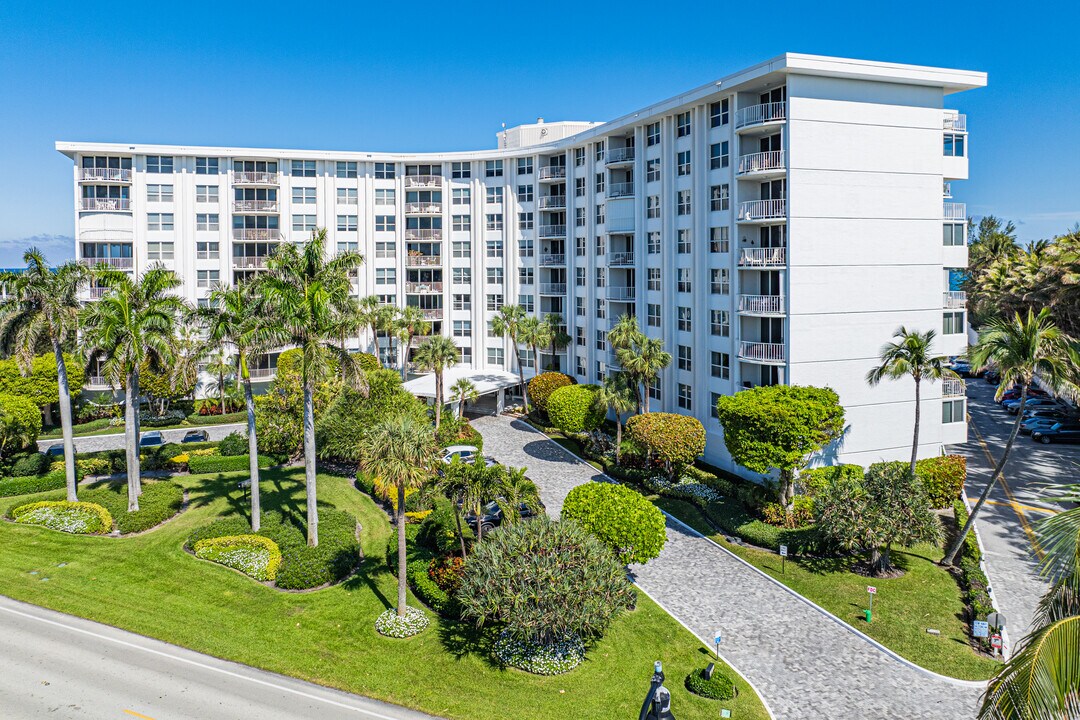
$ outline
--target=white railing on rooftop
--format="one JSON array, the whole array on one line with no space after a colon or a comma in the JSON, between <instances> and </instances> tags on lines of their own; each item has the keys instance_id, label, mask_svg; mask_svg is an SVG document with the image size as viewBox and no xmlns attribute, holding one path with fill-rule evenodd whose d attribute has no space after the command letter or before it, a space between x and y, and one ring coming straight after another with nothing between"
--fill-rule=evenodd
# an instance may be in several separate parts
<instances>
[{"instance_id":1,"label":"white railing on rooftop","mask_svg":"<svg viewBox=\"0 0 1080 720\"><path fill-rule=\"evenodd\" d=\"M782 101L755 105L740 109L735 114L735 125L737 129L770 122L784 121L786 117L786 101Z\"/></svg>"}]
</instances>

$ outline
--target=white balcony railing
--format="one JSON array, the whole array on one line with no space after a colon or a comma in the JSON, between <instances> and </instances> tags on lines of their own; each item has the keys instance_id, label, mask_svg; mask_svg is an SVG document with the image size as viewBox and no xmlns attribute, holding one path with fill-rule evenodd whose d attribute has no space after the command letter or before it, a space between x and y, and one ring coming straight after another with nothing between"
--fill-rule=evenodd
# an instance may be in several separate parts
<instances>
[{"instance_id":1,"label":"white balcony railing","mask_svg":"<svg viewBox=\"0 0 1080 720\"><path fill-rule=\"evenodd\" d=\"M945 220L966 220L966 204L962 203L955 203L950 202L946 203L943 203L943 216Z\"/></svg>"},{"instance_id":2,"label":"white balcony railing","mask_svg":"<svg viewBox=\"0 0 1080 720\"><path fill-rule=\"evenodd\" d=\"M609 286L606 291L607 299L615 301L628 302L636 301L636 287L630 286Z\"/></svg>"},{"instance_id":3,"label":"white balcony railing","mask_svg":"<svg viewBox=\"0 0 1080 720\"><path fill-rule=\"evenodd\" d=\"M125 270L132 269L134 264L132 257L84 257L79 259L79 264L89 267L96 267L102 264L106 265L112 268Z\"/></svg>"},{"instance_id":4,"label":"white balcony railing","mask_svg":"<svg viewBox=\"0 0 1080 720\"><path fill-rule=\"evenodd\" d=\"M781 101L750 106L737 111L735 117L735 125L737 129L772 122L784 121L786 117L786 101Z\"/></svg>"},{"instance_id":5,"label":"white balcony railing","mask_svg":"<svg viewBox=\"0 0 1080 720\"><path fill-rule=\"evenodd\" d=\"M566 209L566 199L565 195L552 195L550 196L541 196L539 199L539 205L540 209Z\"/></svg>"},{"instance_id":6,"label":"white balcony railing","mask_svg":"<svg viewBox=\"0 0 1080 720\"><path fill-rule=\"evenodd\" d=\"M966 132L966 114L945 114L943 121L943 129L947 131L962 132Z\"/></svg>"},{"instance_id":7,"label":"white balcony railing","mask_svg":"<svg viewBox=\"0 0 1080 720\"><path fill-rule=\"evenodd\" d=\"M405 288L406 293L417 294L442 294L443 286L442 282L438 282L406 281Z\"/></svg>"},{"instance_id":8,"label":"white balcony railing","mask_svg":"<svg viewBox=\"0 0 1080 720\"><path fill-rule=\"evenodd\" d=\"M410 202L405 204L405 213L408 214L434 215L441 214L442 210L442 206L441 202L429 202Z\"/></svg>"},{"instance_id":9,"label":"white balcony railing","mask_svg":"<svg viewBox=\"0 0 1080 720\"><path fill-rule=\"evenodd\" d=\"M610 183L607 190L607 198L615 198L630 197L634 195L634 182L621 182L619 183Z\"/></svg>"},{"instance_id":10,"label":"white balcony railing","mask_svg":"<svg viewBox=\"0 0 1080 720\"><path fill-rule=\"evenodd\" d=\"M549 238L566 237L566 224L559 224L557 225L542 225L539 227L538 234L540 238Z\"/></svg>"},{"instance_id":11,"label":"white balcony railing","mask_svg":"<svg viewBox=\"0 0 1080 720\"><path fill-rule=\"evenodd\" d=\"M565 254L559 253L541 253L539 260L539 264L542 266L561 266L566 264L566 258Z\"/></svg>"},{"instance_id":12,"label":"white balcony railing","mask_svg":"<svg viewBox=\"0 0 1080 720\"><path fill-rule=\"evenodd\" d=\"M103 297L108 290L108 288L104 287L89 287L89 296L93 299L99 299Z\"/></svg>"},{"instance_id":13,"label":"white balcony railing","mask_svg":"<svg viewBox=\"0 0 1080 720\"><path fill-rule=\"evenodd\" d=\"M407 175L404 179L404 187L409 188L438 188L443 186L443 176L433 175Z\"/></svg>"},{"instance_id":14,"label":"white balcony railing","mask_svg":"<svg viewBox=\"0 0 1080 720\"><path fill-rule=\"evenodd\" d=\"M280 230L275 228L234 228L232 231L233 240L239 242L278 242L281 238Z\"/></svg>"},{"instance_id":15,"label":"white balcony railing","mask_svg":"<svg viewBox=\"0 0 1080 720\"><path fill-rule=\"evenodd\" d=\"M632 266L635 261L635 255L633 251L625 251L623 252L614 252L610 253L608 262L609 266Z\"/></svg>"},{"instance_id":16,"label":"white balcony railing","mask_svg":"<svg viewBox=\"0 0 1080 720\"><path fill-rule=\"evenodd\" d=\"M777 219L784 219L786 215L786 199L768 199L766 200L752 200L739 203L738 221L757 221Z\"/></svg>"},{"instance_id":17,"label":"white balcony railing","mask_svg":"<svg viewBox=\"0 0 1080 720\"><path fill-rule=\"evenodd\" d=\"M539 287L539 293L542 295L566 295L567 286L566 283L542 283Z\"/></svg>"},{"instance_id":18,"label":"white balcony railing","mask_svg":"<svg viewBox=\"0 0 1080 720\"><path fill-rule=\"evenodd\" d=\"M943 182L943 198L952 198L951 183L949 182Z\"/></svg>"},{"instance_id":19,"label":"white balcony railing","mask_svg":"<svg viewBox=\"0 0 1080 720\"><path fill-rule=\"evenodd\" d=\"M405 239L409 241L440 241L444 238L442 229L428 229L405 229Z\"/></svg>"},{"instance_id":20,"label":"white balcony railing","mask_svg":"<svg viewBox=\"0 0 1080 720\"><path fill-rule=\"evenodd\" d=\"M781 364L785 362L785 346L781 343L750 342L741 341L739 351L739 358L746 361L770 364Z\"/></svg>"},{"instance_id":21,"label":"white balcony railing","mask_svg":"<svg viewBox=\"0 0 1080 720\"><path fill-rule=\"evenodd\" d=\"M80 173L79 178L83 181L105 181L130 182L132 178L132 173L131 169L114 168L80 168Z\"/></svg>"},{"instance_id":22,"label":"white balcony railing","mask_svg":"<svg viewBox=\"0 0 1080 720\"><path fill-rule=\"evenodd\" d=\"M272 368L249 368L249 374L252 379L266 379L274 377L276 374L276 367Z\"/></svg>"},{"instance_id":23,"label":"white balcony railing","mask_svg":"<svg viewBox=\"0 0 1080 720\"><path fill-rule=\"evenodd\" d=\"M411 254L406 257L406 266L413 267L422 267L437 266L441 265L441 255L426 255L422 254L418 255L413 255Z\"/></svg>"},{"instance_id":24,"label":"white balcony railing","mask_svg":"<svg viewBox=\"0 0 1080 720\"><path fill-rule=\"evenodd\" d=\"M233 208L235 212L277 212L278 200L260 199L245 199L243 200L234 200Z\"/></svg>"},{"instance_id":25,"label":"white balcony railing","mask_svg":"<svg viewBox=\"0 0 1080 720\"><path fill-rule=\"evenodd\" d=\"M566 178L566 170L565 166L547 166L539 168L538 179L541 180L556 180Z\"/></svg>"},{"instance_id":26,"label":"white balcony railing","mask_svg":"<svg viewBox=\"0 0 1080 720\"><path fill-rule=\"evenodd\" d=\"M942 393L943 397L962 397L966 395L966 386L964 381L958 378L946 378L942 380Z\"/></svg>"},{"instance_id":27,"label":"white balcony railing","mask_svg":"<svg viewBox=\"0 0 1080 720\"><path fill-rule=\"evenodd\" d=\"M740 252L739 266L743 267L781 267L786 265L786 247L775 247L773 248L743 248Z\"/></svg>"},{"instance_id":28,"label":"white balcony railing","mask_svg":"<svg viewBox=\"0 0 1080 720\"><path fill-rule=\"evenodd\" d=\"M233 175L233 183L237 185L277 185L279 182L279 174L276 172L260 171L235 171Z\"/></svg>"},{"instance_id":29,"label":"white balcony railing","mask_svg":"<svg viewBox=\"0 0 1080 720\"><path fill-rule=\"evenodd\" d=\"M89 388L102 388L111 387L106 377L99 375L91 375L85 377L85 386Z\"/></svg>"},{"instance_id":30,"label":"white balcony railing","mask_svg":"<svg viewBox=\"0 0 1080 720\"><path fill-rule=\"evenodd\" d=\"M780 295L739 295L739 312L744 314L772 316L785 314L786 305L784 296Z\"/></svg>"},{"instance_id":31,"label":"white balcony railing","mask_svg":"<svg viewBox=\"0 0 1080 720\"><path fill-rule=\"evenodd\" d=\"M740 157L737 173L741 175L748 174L781 171L785 170L785 153L781 150L775 150L748 154Z\"/></svg>"},{"instance_id":32,"label":"white balcony railing","mask_svg":"<svg viewBox=\"0 0 1080 720\"><path fill-rule=\"evenodd\" d=\"M630 162L635 159L635 148L631 146L629 147L622 147L610 148L607 153L607 164L612 164Z\"/></svg>"},{"instance_id":33,"label":"white balcony railing","mask_svg":"<svg viewBox=\"0 0 1080 720\"><path fill-rule=\"evenodd\" d=\"M945 291L943 294L943 309L964 309L966 302L966 291Z\"/></svg>"},{"instance_id":34,"label":"white balcony railing","mask_svg":"<svg viewBox=\"0 0 1080 720\"><path fill-rule=\"evenodd\" d=\"M443 308L423 308L422 311L423 317L427 320L440 320L443 316Z\"/></svg>"},{"instance_id":35,"label":"white balcony railing","mask_svg":"<svg viewBox=\"0 0 1080 720\"><path fill-rule=\"evenodd\" d=\"M126 198L80 198L80 209L86 211L131 211L130 199Z\"/></svg>"},{"instance_id":36,"label":"white balcony railing","mask_svg":"<svg viewBox=\"0 0 1080 720\"><path fill-rule=\"evenodd\" d=\"M232 267L238 269L261 269L266 267L269 256L263 255L261 256L232 256Z\"/></svg>"}]
</instances>

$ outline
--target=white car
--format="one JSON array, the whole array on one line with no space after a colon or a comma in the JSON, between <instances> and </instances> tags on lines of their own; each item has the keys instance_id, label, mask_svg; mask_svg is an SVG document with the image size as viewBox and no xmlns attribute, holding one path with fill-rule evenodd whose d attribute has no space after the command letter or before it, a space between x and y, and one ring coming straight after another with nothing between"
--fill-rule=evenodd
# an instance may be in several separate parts
<instances>
[{"instance_id":1,"label":"white car","mask_svg":"<svg viewBox=\"0 0 1080 720\"><path fill-rule=\"evenodd\" d=\"M450 464L455 458L459 458L464 462L472 462L479 456L479 450L475 446L465 445L454 445L446 448L442 458L443 462Z\"/></svg>"}]
</instances>

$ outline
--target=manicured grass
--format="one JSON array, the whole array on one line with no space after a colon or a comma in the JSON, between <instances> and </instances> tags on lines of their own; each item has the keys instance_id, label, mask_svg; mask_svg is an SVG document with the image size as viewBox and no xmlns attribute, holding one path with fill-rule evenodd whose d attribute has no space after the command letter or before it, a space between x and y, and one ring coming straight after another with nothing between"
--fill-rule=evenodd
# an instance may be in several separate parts
<instances>
[{"instance_id":1,"label":"manicured grass","mask_svg":"<svg viewBox=\"0 0 1080 720\"><path fill-rule=\"evenodd\" d=\"M748 562L904 657L923 667L946 676L969 680L984 680L994 676L1001 664L977 653L970 647L963 617L964 608L960 588L952 575L936 563L945 555L940 548L924 544L907 551L892 550L894 564L905 570L904 576L893 579L872 579L849 571L857 558L821 559L788 557L784 569L779 555L729 543L709 525L700 509L688 503L667 498L653 498L655 504L714 540ZM867 623L863 614L868 602L867 588L871 585L876 587L872 622ZM926 633L927 627L940 630L940 637Z\"/></svg>"},{"instance_id":2,"label":"manicured grass","mask_svg":"<svg viewBox=\"0 0 1080 720\"><path fill-rule=\"evenodd\" d=\"M709 662L709 650L643 594L636 610L619 618L578 669L564 676L541 677L495 667L488 657L493 632L433 617L432 626L419 637L404 641L380 637L373 628L375 618L396 599L396 584L384 561L390 529L386 514L346 478L319 475L319 502L353 513L362 525L362 544L366 558L359 573L338 585L311 593L286 593L263 586L228 569L190 556L181 547L190 532L217 517L246 512L247 498L235 485L243 474L184 476L172 480L189 490L189 509L155 531L129 538L74 537L33 527L0 523L0 594L95 620L221 657L453 718L489 717L542 719L635 717L655 659L663 659L678 718L693 720L718 717L720 703L692 696L682 687L685 675ZM266 471L262 484L264 509L304 517L303 469ZM744 680L736 677L740 697L724 704L739 719L765 719L768 713ZM38 496L23 496L20 505Z\"/></svg>"}]
</instances>

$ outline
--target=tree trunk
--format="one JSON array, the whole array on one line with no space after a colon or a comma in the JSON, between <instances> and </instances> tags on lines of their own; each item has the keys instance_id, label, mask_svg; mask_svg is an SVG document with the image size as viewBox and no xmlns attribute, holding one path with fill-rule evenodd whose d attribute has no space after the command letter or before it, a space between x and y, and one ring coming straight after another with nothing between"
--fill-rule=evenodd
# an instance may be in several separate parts
<instances>
[{"instance_id":1,"label":"tree trunk","mask_svg":"<svg viewBox=\"0 0 1080 720\"><path fill-rule=\"evenodd\" d=\"M477 544L482 540L482 504L478 504L475 509L476 515L476 528Z\"/></svg>"},{"instance_id":2,"label":"tree trunk","mask_svg":"<svg viewBox=\"0 0 1080 720\"><path fill-rule=\"evenodd\" d=\"M617 434L616 457L616 463L618 466L621 462L621 452L622 430L621 416L616 411L615 416L616 416Z\"/></svg>"},{"instance_id":3,"label":"tree trunk","mask_svg":"<svg viewBox=\"0 0 1080 720\"><path fill-rule=\"evenodd\" d=\"M397 490L397 509L396 516L398 536L398 586L397 613L399 617L404 617L406 613L407 553L406 554L405 489L404 484L399 484Z\"/></svg>"},{"instance_id":4,"label":"tree trunk","mask_svg":"<svg viewBox=\"0 0 1080 720\"><path fill-rule=\"evenodd\" d=\"M126 380L125 415L125 435L128 490L128 509L130 513L139 509L136 481L138 470L138 435L136 423L137 413L134 409L134 378L132 373L128 373Z\"/></svg>"},{"instance_id":5,"label":"tree trunk","mask_svg":"<svg viewBox=\"0 0 1080 720\"><path fill-rule=\"evenodd\" d=\"M915 414L913 444L912 453L910 463L910 472L912 477L916 477L916 467L918 451L921 410L921 377L915 376Z\"/></svg>"},{"instance_id":6,"label":"tree trunk","mask_svg":"<svg viewBox=\"0 0 1080 720\"><path fill-rule=\"evenodd\" d=\"M649 384L648 380L643 378L642 384L644 388L644 392L639 397L639 407L642 408L644 413L648 413L649 411L650 400L649 395Z\"/></svg>"},{"instance_id":7,"label":"tree trunk","mask_svg":"<svg viewBox=\"0 0 1080 720\"><path fill-rule=\"evenodd\" d=\"M62 428L67 495L67 500L72 502L77 501L77 492L76 461L73 437L72 410L69 383L60 343L54 340L53 345L54 353L57 365L60 414Z\"/></svg>"},{"instance_id":8,"label":"tree trunk","mask_svg":"<svg viewBox=\"0 0 1080 720\"><path fill-rule=\"evenodd\" d=\"M403 344L402 354L401 375L404 383L407 379L408 352L411 345L412 335L410 332L406 337L406 338Z\"/></svg>"},{"instance_id":9,"label":"tree trunk","mask_svg":"<svg viewBox=\"0 0 1080 720\"><path fill-rule=\"evenodd\" d=\"M461 519L461 509L455 505L455 516L459 537L461 547L462 557L463 561L466 557L466 546L463 533L463 529Z\"/></svg>"},{"instance_id":10,"label":"tree trunk","mask_svg":"<svg viewBox=\"0 0 1080 720\"><path fill-rule=\"evenodd\" d=\"M435 428L437 432L441 422L442 407L443 403L442 380L442 370L438 369L435 373L435 391L436 395L435 420Z\"/></svg>"},{"instance_id":11,"label":"tree trunk","mask_svg":"<svg viewBox=\"0 0 1080 720\"><path fill-rule=\"evenodd\" d=\"M515 338L511 335L510 339L515 348L515 357L517 362L519 378L519 381L521 385L524 409L527 416L529 409L526 387L523 374L523 367L521 361L521 355Z\"/></svg>"},{"instance_id":12,"label":"tree trunk","mask_svg":"<svg viewBox=\"0 0 1080 720\"><path fill-rule=\"evenodd\" d=\"M134 413L135 445L134 449L135 469L135 476L134 474L136 497L141 496L142 492L141 485L141 466L140 451L141 429L141 414L139 376L137 367L133 372L133 378L134 392L133 396L134 404Z\"/></svg>"},{"instance_id":13,"label":"tree trunk","mask_svg":"<svg viewBox=\"0 0 1080 720\"><path fill-rule=\"evenodd\" d=\"M1019 406L1017 410L1016 420L1002 455L995 467L992 477L987 483L977 502L971 511L968 520L954 541L948 552L941 562L942 565L948 566L954 564L958 553L980 510L985 503L991 490L1001 476L1022 422L1027 393L1027 383L1025 382L1022 388Z\"/></svg>"},{"instance_id":14,"label":"tree trunk","mask_svg":"<svg viewBox=\"0 0 1080 720\"><path fill-rule=\"evenodd\" d=\"M303 425L304 435L303 439L305 467L307 517L307 538L308 546L318 546L318 530L316 468L313 409L313 382L309 379L304 380L304 412Z\"/></svg>"},{"instance_id":15,"label":"tree trunk","mask_svg":"<svg viewBox=\"0 0 1080 720\"><path fill-rule=\"evenodd\" d=\"M253 532L259 532L261 524L261 512L260 481L258 458L258 450L255 420L255 408L250 378L244 378L245 401L247 416L249 455L249 469L251 485L250 489L251 505L251 525Z\"/></svg>"},{"instance_id":16,"label":"tree trunk","mask_svg":"<svg viewBox=\"0 0 1080 720\"><path fill-rule=\"evenodd\" d=\"M218 380L219 378L219 391L220 413L218 414L225 415L225 395L224 374L220 374Z\"/></svg>"},{"instance_id":17,"label":"tree trunk","mask_svg":"<svg viewBox=\"0 0 1080 720\"><path fill-rule=\"evenodd\" d=\"M789 514L793 509L793 500L794 494L793 490L794 480L794 471L790 469L782 469L780 473L780 478L779 497L780 503Z\"/></svg>"},{"instance_id":18,"label":"tree trunk","mask_svg":"<svg viewBox=\"0 0 1080 720\"><path fill-rule=\"evenodd\" d=\"M464 413L466 400L464 392L460 396L458 406L458 418L459 420L464 418Z\"/></svg>"},{"instance_id":19,"label":"tree trunk","mask_svg":"<svg viewBox=\"0 0 1080 720\"><path fill-rule=\"evenodd\" d=\"M871 575L875 577L879 576L881 572L882 562L882 555L880 547L875 545L870 552L869 570Z\"/></svg>"}]
</instances>

